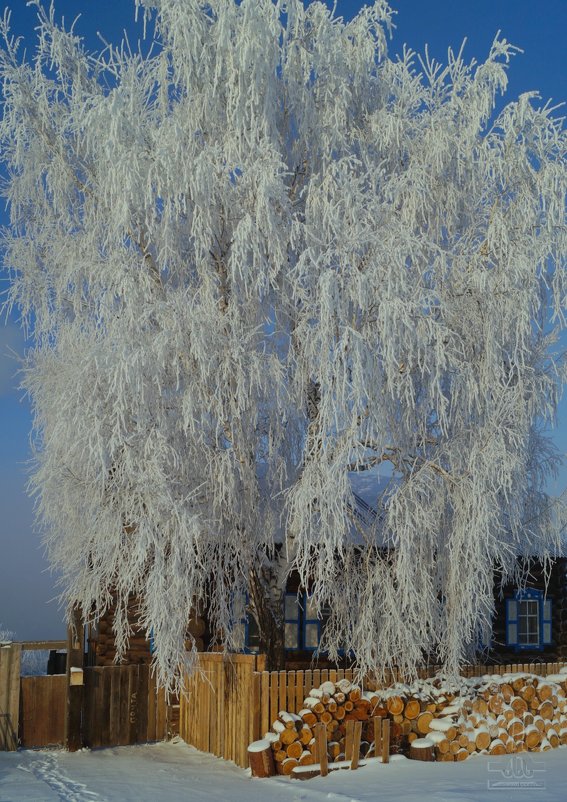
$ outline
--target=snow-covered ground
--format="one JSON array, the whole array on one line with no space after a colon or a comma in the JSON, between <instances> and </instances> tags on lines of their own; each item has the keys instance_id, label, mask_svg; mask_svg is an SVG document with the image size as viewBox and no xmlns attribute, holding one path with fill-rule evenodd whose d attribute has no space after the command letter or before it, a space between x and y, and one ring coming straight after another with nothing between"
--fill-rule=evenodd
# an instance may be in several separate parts
<instances>
[{"instance_id":1,"label":"snow-covered ground","mask_svg":"<svg viewBox=\"0 0 567 802\"><path fill-rule=\"evenodd\" d=\"M494 802L563 802L567 797L567 748L499 758L479 756L464 762L427 764L395 757L389 765L374 763L355 772L339 771L326 777L302 782L281 777L268 780L250 779L246 772L229 763L200 752L180 741L168 743L77 752L72 754L57 750L25 750L15 753L0 753L0 802L202 802L319 802L365 802L371 800L383 802L475 802L490 800Z\"/></svg>"}]
</instances>

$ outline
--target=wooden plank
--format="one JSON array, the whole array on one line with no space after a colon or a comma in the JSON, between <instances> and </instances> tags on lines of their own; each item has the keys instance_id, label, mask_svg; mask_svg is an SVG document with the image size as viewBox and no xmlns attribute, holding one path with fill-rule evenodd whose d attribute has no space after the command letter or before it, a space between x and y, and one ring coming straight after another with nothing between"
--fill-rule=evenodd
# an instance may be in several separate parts
<instances>
[{"instance_id":1,"label":"wooden plank","mask_svg":"<svg viewBox=\"0 0 567 802\"><path fill-rule=\"evenodd\" d=\"M232 712L232 708L229 695L230 689L230 674L227 673L227 665L225 662L224 669L224 683L225 687L224 694L225 703L224 708L224 728L225 732L223 754L223 759L230 759L230 757L232 746L232 720L231 716Z\"/></svg>"},{"instance_id":2,"label":"wooden plank","mask_svg":"<svg viewBox=\"0 0 567 802\"><path fill-rule=\"evenodd\" d=\"M165 692L163 688L158 688L157 693L157 702L156 725L156 740L165 740L167 736L166 715L166 709Z\"/></svg>"},{"instance_id":3,"label":"wooden plank","mask_svg":"<svg viewBox=\"0 0 567 802\"><path fill-rule=\"evenodd\" d=\"M226 735L223 725L222 716L222 712L224 705L225 688L224 681L224 672L222 664L218 663L214 665L213 675L215 679L216 692L215 699L217 727L217 756L222 756L225 748L225 743Z\"/></svg>"},{"instance_id":4,"label":"wooden plank","mask_svg":"<svg viewBox=\"0 0 567 802\"><path fill-rule=\"evenodd\" d=\"M301 669L295 672L295 689L296 693L295 704L293 712L298 713L303 707L304 697L305 699L304 690L304 673Z\"/></svg>"},{"instance_id":5,"label":"wooden plank","mask_svg":"<svg viewBox=\"0 0 567 802\"><path fill-rule=\"evenodd\" d=\"M357 770L359 763L362 728L362 722L358 720L354 722L354 730L352 744L352 749L351 770ZM348 761L348 756L345 752L345 757Z\"/></svg>"},{"instance_id":6,"label":"wooden plank","mask_svg":"<svg viewBox=\"0 0 567 802\"><path fill-rule=\"evenodd\" d=\"M236 763L242 768L248 768L247 747L249 742L249 725L248 720L251 713L252 694L251 675L251 665L245 665L239 667L237 678L238 682L234 695L234 703L238 717L236 753Z\"/></svg>"},{"instance_id":7,"label":"wooden plank","mask_svg":"<svg viewBox=\"0 0 567 802\"><path fill-rule=\"evenodd\" d=\"M262 691L262 684L261 686L262 675L255 671L252 676L253 688L253 701L252 714L250 720L249 743L260 739L264 733L262 729L262 701L261 697Z\"/></svg>"},{"instance_id":8,"label":"wooden plank","mask_svg":"<svg viewBox=\"0 0 567 802\"><path fill-rule=\"evenodd\" d=\"M100 691L101 707L103 711L100 722L100 746L106 746L113 745L110 738L110 733L112 710L112 675L107 668L102 668L100 679Z\"/></svg>"},{"instance_id":9,"label":"wooden plank","mask_svg":"<svg viewBox=\"0 0 567 802\"><path fill-rule=\"evenodd\" d=\"M218 662L210 664L210 680L212 684L211 703L210 708L211 712L210 731L210 741L213 754L221 757L223 748L223 730L221 724L221 712L224 701L224 690L221 694L221 666Z\"/></svg>"},{"instance_id":10,"label":"wooden plank","mask_svg":"<svg viewBox=\"0 0 567 802\"><path fill-rule=\"evenodd\" d=\"M71 685L70 677L73 669L83 669L84 655L84 628L80 610L76 608L73 612L71 624L68 629L67 644L67 684L66 709L65 746L70 752L76 751L83 746L82 729L83 685Z\"/></svg>"},{"instance_id":11,"label":"wooden plank","mask_svg":"<svg viewBox=\"0 0 567 802\"><path fill-rule=\"evenodd\" d=\"M312 670L305 670L304 673L304 697L306 698L309 694L310 690L314 687L313 682L313 674Z\"/></svg>"},{"instance_id":12,"label":"wooden plank","mask_svg":"<svg viewBox=\"0 0 567 802\"><path fill-rule=\"evenodd\" d=\"M386 717L382 722L382 763L389 763L390 743L390 720Z\"/></svg>"},{"instance_id":13,"label":"wooden plank","mask_svg":"<svg viewBox=\"0 0 567 802\"><path fill-rule=\"evenodd\" d=\"M382 717L376 716L373 719L374 747L374 756L379 757L382 753Z\"/></svg>"},{"instance_id":14,"label":"wooden plank","mask_svg":"<svg viewBox=\"0 0 567 802\"><path fill-rule=\"evenodd\" d=\"M354 720L346 720L345 745L345 760L349 760L352 755L353 740L354 732Z\"/></svg>"},{"instance_id":15,"label":"wooden plank","mask_svg":"<svg viewBox=\"0 0 567 802\"><path fill-rule=\"evenodd\" d=\"M279 676L278 672L270 672L270 728L276 719L279 707L278 708L279 694Z\"/></svg>"},{"instance_id":16,"label":"wooden plank","mask_svg":"<svg viewBox=\"0 0 567 802\"><path fill-rule=\"evenodd\" d=\"M280 711L286 710L287 698L287 676L286 671L279 671L279 690L278 709L276 713Z\"/></svg>"},{"instance_id":17,"label":"wooden plank","mask_svg":"<svg viewBox=\"0 0 567 802\"><path fill-rule=\"evenodd\" d=\"M102 729L101 719L102 713L102 702L100 694L100 687L102 683L102 668L97 666L86 670L85 674L88 678L88 683L85 690L87 695L86 706L88 710L88 733L87 735L89 747L96 748L102 745L101 731Z\"/></svg>"},{"instance_id":18,"label":"wooden plank","mask_svg":"<svg viewBox=\"0 0 567 802\"><path fill-rule=\"evenodd\" d=\"M322 777L327 776L328 772L327 738L327 731L325 725L319 722L314 728L314 735L316 740L317 760L320 766L320 771Z\"/></svg>"},{"instance_id":19,"label":"wooden plank","mask_svg":"<svg viewBox=\"0 0 567 802\"><path fill-rule=\"evenodd\" d=\"M151 669L149 669L148 678L148 710L147 733L147 741L157 741L156 734L156 719L157 697L156 682L155 677L152 673ZM185 736L181 736L186 740Z\"/></svg>"},{"instance_id":20,"label":"wooden plank","mask_svg":"<svg viewBox=\"0 0 567 802\"><path fill-rule=\"evenodd\" d=\"M83 739L85 746L90 747L90 733L91 699L90 686L92 682L92 667L87 667L84 672L84 682L85 684L83 700Z\"/></svg>"},{"instance_id":21,"label":"wooden plank","mask_svg":"<svg viewBox=\"0 0 567 802\"><path fill-rule=\"evenodd\" d=\"M138 740L138 675L139 665L127 665L128 685L128 744L135 744Z\"/></svg>"},{"instance_id":22,"label":"wooden plank","mask_svg":"<svg viewBox=\"0 0 567 802\"><path fill-rule=\"evenodd\" d=\"M18 744L19 716L21 648L19 643L10 643L0 647L0 751L16 751Z\"/></svg>"},{"instance_id":23,"label":"wooden plank","mask_svg":"<svg viewBox=\"0 0 567 802\"><path fill-rule=\"evenodd\" d=\"M312 671L312 688L319 688L321 683L320 676L320 669L316 669Z\"/></svg>"},{"instance_id":24,"label":"wooden plank","mask_svg":"<svg viewBox=\"0 0 567 802\"><path fill-rule=\"evenodd\" d=\"M120 671L119 667L109 667L108 670L110 687L109 692L110 696L109 703L109 722L108 745L113 746L119 745L120 741Z\"/></svg>"},{"instance_id":25,"label":"wooden plank","mask_svg":"<svg viewBox=\"0 0 567 802\"><path fill-rule=\"evenodd\" d=\"M119 665L115 669L119 674L120 689L119 704L119 736L118 745L129 745L129 681L128 666Z\"/></svg>"},{"instance_id":26,"label":"wooden plank","mask_svg":"<svg viewBox=\"0 0 567 802\"><path fill-rule=\"evenodd\" d=\"M65 650L67 647L67 640L42 640L38 641L27 641L19 643L23 651L40 650Z\"/></svg>"},{"instance_id":27,"label":"wooden plank","mask_svg":"<svg viewBox=\"0 0 567 802\"><path fill-rule=\"evenodd\" d=\"M270 712L270 672L263 671L261 675L261 703L262 707L261 728L261 734L263 735L269 731L271 727Z\"/></svg>"},{"instance_id":28,"label":"wooden plank","mask_svg":"<svg viewBox=\"0 0 567 802\"><path fill-rule=\"evenodd\" d=\"M230 710L230 752L232 761L236 761L237 745L238 741L237 722L237 706L235 703L235 692L234 690L237 683L236 674L236 666L231 666L230 680L228 688L229 692L227 697Z\"/></svg>"}]
</instances>

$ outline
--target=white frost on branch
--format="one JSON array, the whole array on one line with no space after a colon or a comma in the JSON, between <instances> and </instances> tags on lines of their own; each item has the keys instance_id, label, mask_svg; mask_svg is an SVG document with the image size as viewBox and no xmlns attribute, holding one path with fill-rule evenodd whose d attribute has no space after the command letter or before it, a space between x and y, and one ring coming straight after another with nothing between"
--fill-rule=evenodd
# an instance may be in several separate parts
<instances>
[{"instance_id":1,"label":"white frost on branch","mask_svg":"<svg viewBox=\"0 0 567 802\"><path fill-rule=\"evenodd\" d=\"M485 63L477 64L450 52L447 67L407 51L396 61L386 54L392 11L380 0L346 23L318 1L305 6L298 0L142 0L146 27L158 46L108 48L94 56L38 4L39 38L34 58L26 61L5 17L0 65L4 100L0 134L11 223L4 235L4 263L12 272L10 304L19 308L36 341L26 360L24 385L34 402L36 466L32 481L51 562L61 573L69 610L77 603L94 622L116 598L118 647L124 649L129 633L125 606L132 592L140 598L142 623L153 635L159 680L172 686L182 665L188 612L196 598L207 603L214 628L229 648L235 648L234 598L246 592L251 575L285 529L289 569L296 566L319 607L332 607L325 641L332 655L345 644L353 649L362 670L397 665L411 671L424 655L434 653L453 671L491 624L494 569L506 579L515 575L517 555L552 556L560 541L543 485L557 458L541 430L553 420L564 371L556 340L565 323L565 132L550 110L528 94L496 113L495 98L506 89L506 66L515 49L498 36ZM388 463L395 481L374 502L380 513L355 552L351 542L353 498L348 472Z\"/></svg>"}]
</instances>

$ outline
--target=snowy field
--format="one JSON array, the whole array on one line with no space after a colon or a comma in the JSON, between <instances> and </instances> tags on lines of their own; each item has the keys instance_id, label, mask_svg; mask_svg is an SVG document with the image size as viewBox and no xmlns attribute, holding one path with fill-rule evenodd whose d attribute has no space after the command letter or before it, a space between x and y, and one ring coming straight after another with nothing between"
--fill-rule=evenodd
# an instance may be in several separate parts
<instances>
[{"instance_id":1,"label":"snowy field","mask_svg":"<svg viewBox=\"0 0 567 802\"><path fill-rule=\"evenodd\" d=\"M291 802L327 800L331 802L365 802L370 799L385 802L476 802L483 799L498 802L563 802L567 797L567 747L550 751L498 758L481 756L458 763L425 764L394 756L390 765L372 764L355 772L339 771L326 777L303 782L281 778L270 780L250 779L244 770L178 742L84 751L72 754L57 750L24 750L17 753L0 753L0 802L202 802Z\"/></svg>"}]
</instances>

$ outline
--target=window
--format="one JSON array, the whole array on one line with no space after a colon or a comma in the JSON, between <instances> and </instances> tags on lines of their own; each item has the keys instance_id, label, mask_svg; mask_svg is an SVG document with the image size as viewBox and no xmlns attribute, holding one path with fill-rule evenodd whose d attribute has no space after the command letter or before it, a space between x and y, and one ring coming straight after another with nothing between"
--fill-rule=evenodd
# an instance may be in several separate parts
<instances>
[{"instance_id":1,"label":"window","mask_svg":"<svg viewBox=\"0 0 567 802\"><path fill-rule=\"evenodd\" d=\"M286 593L285 600L285 650L302 650L315 651L319 646L324 621L317 617L315 606L311 598L304 592L298 593Z\"/></svg>"},{"instance_id":2,"label":"window","mask_svg":"<svg viewBox=\"0 0 567 802\"><path fill-rule=\"evenodd\" d=\"M321 627L322 621L317 618L315 606L311 598L306 596L304 610L305 610L304 621L304 648L310 650L317 650L321 637Z\"/></svg>"},{"instance_id":3,"label":"window","mask_svg":"<svg viewBox=\"0 0 567 802\"><path fill-rule=\"evenodd\" d=\"M514 597L506 600L506 634L507 644L518 650L542 650L544 646L552 644L552 603L550 599L544 598L543 591L529 588L521 591L517 591Z\"/></svg>"},{"instance_id":4,"label":"window","mask_svg":"<svg viewBox=\"0 0 567 802\"><path fill-rule=\"evenodd\" d=\"M285 594L284 625L284 649L292 651L304 650L309 651L314 651L319 647L325 615L322 620L317 618L315 606L309 596L304 592L299 593L291 592ZM248 596L238 600L234 598L232 612L235 621L234 626L235 634L240 636L237 640L243 644L243 651L250 653L258 653L260 649L260 635L257 623L253 615L248 612Z\"/></svg>"}]
</instances>

